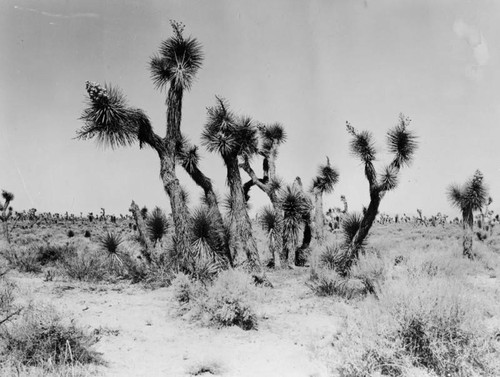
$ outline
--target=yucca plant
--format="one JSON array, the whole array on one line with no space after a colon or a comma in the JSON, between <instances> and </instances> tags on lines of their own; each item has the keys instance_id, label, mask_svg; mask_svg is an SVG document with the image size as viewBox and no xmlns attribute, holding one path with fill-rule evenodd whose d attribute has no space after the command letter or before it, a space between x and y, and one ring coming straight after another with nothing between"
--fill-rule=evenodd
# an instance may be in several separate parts
<instances>
[{"instance_id":1,"label":"yucca plant","mask_svg":"<svg viewBox=\"0 0 500 377\"><path fill-rule=\"evenodd\" d=\"M350 147L352 154L360 159L364 165L365 176L369 184L370 198L370 202L359 223L359 227L350 241L346 246L345 266L339 266L340 270L348 273L353 262L358 256L360 250L372 226L377 214L381 202L386 193L396 188L398 181L398 176L402 168L411 164L418 144L417 138L413 132L407 128L412 120L400 113L398 124L387 132L387 147L389 152L393 154L393 161L383 169L382 173L377 174L374 164L376 156L376 152L372 134L367 131L358 131L347 122L347 131L352 136Z\"/></svg>"},{"instance_id":2,"label":"yucca plant","mask_svg":"<svg viewBox=\"0 0 500 377\"><path fill-rule=\"evenodd\" d=\"M468 180L465 184L461 185L454 184L449 187L447 192L448 198L452 205L460 209L462 213L463 225L463 255L471 259L475 258L474 257L472 248L473 244L473 239L474 211L480 210L488 201L488 192L485 185L484 185L482 173L477 169L474 176Z\"/></svg>"},{"instance_id":3,"label":"yucca plant","mask_svg":"<svg viewBox=\"0 0 500 377\"><path fill-rule=\"evenodd\" d=\"M331 166L329 158L327 158L326 164L320 165L317 174L313 179L311 190L310 190L314 198L314 217L315 221L314 232L314 237L317 243L321 246L325 240L324 223L323 200L323 195L327 193L332 193L336 184L338 183L339 175L338 170Z\"/></svg>"},{"instance_id":4,"label":"yucca plant","mask_svg":"<svg viewBox=\"0 0 500 377\"><path fill-rule=\"evenodd\" d=\"M222 158L226 167L227 175L227 183L230 189L231 207L230 217L231 237L229 248L234 265L248 264L249 268L258 272L261 270L261 264L255 240L252 233L252 227L243 193L243 186L239 166L239 158L249 158L257 152L258 143L256 129L252 120L248 117L238 117L230 111L227 102L221 98L216 97L216 105L208 108L208 117L202 135L202 143L208 151L219 154Z\"/></svg>"},{"instance_id":5,"label":"yucca plant","mask_svg":"<svg viewBox=\"0 0 500 377\"><path fill-rule=\"evenodd\" d=\"M119 234L112 232L108 232L99 238L98 243L101 249L102 250L107 253L108 258L110 259L113 266L117 263L121 268L123 265L123 261L121 255L120 247L124 240Z\"/></svg>"},{"instance_id":6,"label":"yucca plant","mask_svg":"<svg viewBox=\"0 0 500 377\"><path fill-rule=\"evenodd\" d=\"M168 221L166 216L162 210L158 207L155 207L151 213L146 220L146 228L148 232L150 240L154 243L154 247L155 246L162 241L163 237L167 234L168 228Z\"/></svg>"},{"instance_id":7,"label":"yucca plant","mask_svg":"<svg viewBox=\"0 0 500 377\"><path fill-rule=\"evenodd\" d=\"M81 139L95 139L102 144L113 147L126 146L138 141L141 148L145 145L150 147L157 152L160 160L160 173L165 191L169 198L172 211L177 248L183 253L188 253L190 245L189 232L190 215L175 170L177 154L177 146L182 137L180 128L183 96L185 90L189 90L201 65L203 58L201 47L196 38L183 37L184 25L172 20L173 35L161 43L158 53L151 58L150 63L151 76L157 89L167 90L166 104L167 108L166 136L162 138L154 132L150 121L143 111L129 106L124 96L119 89L107 84L103 86L88 81L86 85L89 101L81 117L85 124L77 133L77 137Z\"/></svg>"}]
</instances>

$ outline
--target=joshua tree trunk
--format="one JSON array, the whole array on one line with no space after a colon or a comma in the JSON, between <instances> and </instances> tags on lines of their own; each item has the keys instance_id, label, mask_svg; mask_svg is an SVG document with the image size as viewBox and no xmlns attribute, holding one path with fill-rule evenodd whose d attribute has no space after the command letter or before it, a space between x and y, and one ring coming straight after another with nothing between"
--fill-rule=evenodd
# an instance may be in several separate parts
<instances>
[{"instance_id":1,"label":"joshua tree trunk","mask_svg":"<svg viewBox=\"0 0 500 377\"><path fill-rule=\"evenodd\" d=\"M359 252L376 218L381 201L386 191L381 191L377 189L371 190L371 198L370 203L362 219L358 230L351 241L347 246L347 248L339 264L339 273L348 274L353 263L359 256Z\"/></svg>"},{"instance_id":2,"label":"joshua tree trunk","mask_svg":"<svg viewBox=\"0 0 500 377\"><path fill-rule=\"evenodd\" d=\"M229 156L224 159L227 169L227 177L230 190L231 200L231 238L229 246L231 251L232 259L235 266L242 265L247 261L250 265L250 269L260 272L261 265L255 240L252 234L252 227L246 206L237 156Z\"/></svg>"},{"instance_id":3,"label":"joshua tree trunk","mask_svg":"<svg viewBox=\"0 0 500 377\"><path fill-rule=\"evenodd\" d=\"M323 203L322 193L318 191L314 191L314 220L314 238L319 247L320 246L323 245L325 238L324 226Z\"/></svg>"},{"instance_id":4,"label":"joshua tree trunk","mask_svg":"<svg viewBox=\"0 0 500 377\"><path fill-rule=\"evenodd\" d=\"M471 259L475 258L472 250L473 242L473 222L474 220L472 211L463 211L463 255Z\"/></svg>"},{"instance_id":5,"label":"joshua tree trunk","mask_svg":"<svg viewBox=\"0 0 500 377\"><path fill-rule=\"evenodd\" d=\"M244 185L244 197L246 201L249 199L248 193L251 186L256 185L267 194L273 207L276 223L274 231L275 233L275 241L273 247L272 253L274 261L274 268L279 270L282 266L283 248L284 214L283 207L276 191L270 188L269 177L275 177L276 164L275 163L275 153L271 152L269 158L265 157L263 162L264 178L260 179L257 177L250 165L248 159L245 159L241 166L250 177L252 179Z\"/></svg>"},{"instance_id":6,"label":"joshua tree trunk","mask_svg":"<svg viewBox=\"0 0 500 377\"><path fill-rule=\"evenodd\" d=\"M138 205L133 201L132 202L129 209L130 213L131 212L136 224L139 234L140 239L143 244L145 248L141 249L141 253L144 257L147 263L151 263L151 251L153 250L153 246L150 241L147 235L145 222L140 212Z\"/></svg>"},{"instance_id":7,"label":"joshua tree trunk","mask_svg":"<svg viewBox=\"0 0 500 377\"><path fill-rule=\"evenodd\" d=\"M165 148L160 154L161 165L160 174L166 192L169 197L174 224L175 232L175 244L178 250L185 258L189 255L190 247L190 240L189 227L190 219L188 207L182 194L181 187L177 178L175 170L176 158L176 147L178 142L181 138L180 125L182 114L182 107L183 89L172 86L168 90L167 105L167 131L165 139L163 141Z\"/></svg>"},{"instance_id":8,"label":"joshua tree trunk","mask_svg":"<svg viewBox=\"0 0 500 377\"><path fill-rule=\"evenodd\" d=\"M273 255L274 263L274 269L282 269L281 256L283 248L284 212L281 204L277 198L272 202L273 208L275 212L275 217L276 221L275 230L276 239L274 245Z\"/></svg>"},{"instance_id":9,"label":"joshua tree trunk","mask_svg":"<svg viewBox=\"0 0 500 377\"><path fill-rule=\"evenodd\" d=\"M376 218L378 211L384 192L380 192L377 190L371 193L371 198L370 203L362 220L359 228L350 245L354 253L355 258L359 257L358 256L359 250L368 234Z\"/></svg>"}]
</instances>

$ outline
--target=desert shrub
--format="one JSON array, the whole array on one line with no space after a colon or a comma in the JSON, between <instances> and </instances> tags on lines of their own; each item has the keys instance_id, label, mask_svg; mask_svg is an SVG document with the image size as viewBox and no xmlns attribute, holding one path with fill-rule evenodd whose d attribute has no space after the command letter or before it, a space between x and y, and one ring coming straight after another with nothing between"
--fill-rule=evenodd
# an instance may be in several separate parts
<instances>
[{"instance_id":1,"label":"desert shrub","mask_svg":"<svg viewBox=\"0 0 500 377\"><path fill-rule=\"evenodd\" d=\"M73 230L69 230L67 233L68 238L71 238L75 236L75 234Z\"/></svg>"},{"instance_id":2,"label":"desert shrub","mask_svg":"<svg viewBox=\"0 0 500 377\"><path fill-rule=\"evenodd\" d=\"M20 317L7 326L2 327L0 331L1 346L0 353L4 358L9 359L26 366L32 366L43 365L49 362L53 364L94 363L101 362L100 354L90 349L96 339L80 330L74 323L67 324L63 323L62 318L52 307L44 305L29 305L22 313Z\"/></svg>"},{"instance_id":3,"label":"desert shrub","mask_svg":"<svg viewBox=\"0 0 500 377\"><path fill-rule=\"evenodd\" d=\"M433 278L410 279L398 280L385 285L379 301L371 300L364 302L359 313L348 318L336 345L343 356L341 364L338 368L341 376L370 376L375 375L406 376L409 369L417 368L436 376L469 376L480 375L489 376L498 375L499 370L495 360L495 346L500 351L483 323L477 300L472 292L457 280Z\"/></svg>"},{"instance_id":4,"label":"desert shrub","mask_svg":"<svg viewBox=\"0 0 500 377\"><path fill-rule=\"evenodd\" d=\"M171 283L172 285L172 289L176 302L182 307L186 307L186 305L193 304L200 295L202 289L199 282L192 279L187 275L181 272L181 273L176 274L174 278Z\"/></svg>"},{"instance_id":5,"label":"desert shrub","mask_svg":"<svg viewBox=\"0 0 500 377\"><path fill-rule=\"evenodd\" d=\"M40 273L42 269L41 265L38 259L38 248L35 244L30 246L12 247L4 251L3 255L6 259L11 267L15 268L21 272L36 273Z\"/></svg>"},{"instance_id":6,"label":"desert shrub","mask_svg":"<svg viewBox=\"0 0 500 377\"><path fill-rule=\"evenodd\" d=\"M93 282L105 280L108 276L108 269L106 264L98 254L94 252L87 252L85 253L79 253L64 259L61 264L62 267L67 276L73 279L84 281Z\"/></svg>"},{"instance_id":7,"label":"desert shrub","mask_svg":"<svg viewBox=\"0 0 500 377\"><path fill-rule=\"evenodd\" d=\"M360 255L358 259L352 267L351 270L350 277L358 279L363 282L365 289L365 293L377 293L380 289L381 285L387 280L389 273L389 269L391 262L387 259L379 257L376 253L371 252L367 252L364 254Z\"/></svg>"},{"instance_id":8,"label":"desert shrub","mask_svg":"<svg viewBox=\"0 0 500 377\"><path fill-rule=\"evenodd\" d=\"M333 244L335 245L326 246L326 248L320 253L319 258L319 266L323 268L334 270L336 265L337 265L339 260L339 256L341 252L340 247L339 245Z\"/></svg>"},{"instance_id":9,"label":"desert shrub","mask_svg":"<svg viewBox=\"0 0 500 377\"><path fill-rule=\"evenodd\" d=\"M203 302L203 310L208 316L209 321L216 326L238 326L245 330L257 329L257 317L254 310L253 305L254 288L251 276L239 270L228 270L220 273L218 277L211 286L208 287L206 299Z\"/></svg>"},{"instance_id":10,"label":"desert shrub","mask_svg":"<svg viewBox=\"0 0 500 377\"><path fill-rule=\"evenodd\" d=\"M62 260L66 257L68 257L76 253L75 247L68 245L54 245L46 244L48 245L43 245L38 248L37 257L38 262L43 266L49 263L54 263Z\"/></svg>"},{"instance_id":11,"label":"desert shrub","mask_svg":"<svg viewBox=\"0 0 500 377\"><path fill-rule=\"evenodd\" d=\"M85 239L86 238L90 238L91 236L91 232L88 230L86 230L84 234Z\"/></svg>"},{"instance_id":12,"label":"desert shrub","mask_svg":"<svg viewBox=\"0 0 500 377\"><path fill-rule=\"evenodd\" d=\"M348 299L352 299L357 297L361 297L371 292L371 286L367 286L363 280L356 277L344 277L340 275L335 271L328 269L319 269L314 271L309 282L306 283L309 288L316 294L319 296L339 296Z\"/></svg>"}]
</instances>

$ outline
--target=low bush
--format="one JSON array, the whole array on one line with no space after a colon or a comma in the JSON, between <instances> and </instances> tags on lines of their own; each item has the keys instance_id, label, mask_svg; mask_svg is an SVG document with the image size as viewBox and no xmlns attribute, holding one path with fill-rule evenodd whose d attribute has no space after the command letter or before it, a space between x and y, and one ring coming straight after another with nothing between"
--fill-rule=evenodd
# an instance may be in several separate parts
<instances>
[{"instance_id":1,"label":"low bush","mask_svg":"<svg viewBox=\"0 0 500 377\"><path fill-rule=\"evenodd\" d=\"M40 273L42 269L41 265L38 259L38 248L35 244L31 246L12 247L4 251L3 255L6 259L11 267L15 268L21 272L34 273Z\"/></svg>"},{"instance_id":2,"label":"low bush","mask_svg":"<svg viewBox=\"0 0 500 377\"><path fill-rule=\"evenodd\" d=\"M245 330L257 329L257 317L255 313L253 305L254 295L254 287L252 277L242 271L236 270L227 270L220 273L218 277L211 286L208 287L206 299L203 302L203 311L208 314L208 318L211 323L217 326L238 326Z\"/></svg>"},{"instance_id":3,"label":"low bush","mask_svg":"<svg viewBox=\"0 0 500 377\"><path fill-rule=\"evenodd\" d=\"M192 279L187 275L183 273L176 274L171 283L173 293L176 301L182 308L186 308L188 305L196 303L197 298L201 295L202 289L200 283Z\"/></svg>"},{"instance_id":4,"label":"low bush","mask_svg":"<svg viewBox=\"0 0 500 377\"><path fill-rule=\"evenodd\" d=\"M52 264L72 256L76 254L76 251L74 247L69 245L53 245L47 244L38 248L37 257L39 263L43 266L52 263Z\"/></svg>"},{"instance_id":5,"label":"low bush","mask_svg":"<svg viewBox=\"0 0 500 377\"><path fill-rule=\"evenodd\" d=\"M342 356L342 362L337 368L341 376L370 376L374 375L403 376L409 375L408 370L420 370L430 375L453 377L482 375L487 376L499 375L498 362L495 357L495 347L500 351L492 336L483 324L478 302L468 288L459 282L448 279L430 278L417 280L409 278L405 280L397 280L386 284L379 300L369 300L362 303L361 310L355 315L349 316L335 344Z\"/></svg>"},{"instance_id":6,"label":"low bush","mask_svg":"<svg viewBox=\"0 0 500 377\"><path fill-rule=\"evenodd\" d=\"M61 266L68 277L81 281L94 282L105 280L108 277L109 273L107 266L102 257L95 252L88 252L84 253L78 253L62 260Z\"/></svg>"},{"instance_id":7,"label":"low bush","mask_svg":"<svg viewBox=\"0 0 500 377\"><path fill-rule=\"evenodd\" d=\"M347 299L351 299L364 296L370 292L370 286L366 284L364 280L354 277L345 277L341 276L335 271L327 269L320 269L314 271L309 282L306 283L313 292L319 296L331 296L336 295Z\"/></svg>"},{"instance_id":8,"label":"low bush","mask_svg":"<svg viewBox=\"0 0 500 377\"><path fill-rule=\"evenodd\" d=\"M3 359L26 366L39 366L49 364L72 364L101 363L102 359L98 353L92 350L91 346L95 343L95 338L85 333L72 323L64 324L62 318L50 305L36 305L31 305L24 309L20 317L7 326L3 326L0 330L1 347L0 352Z\"/></svg>"}]
</instances>

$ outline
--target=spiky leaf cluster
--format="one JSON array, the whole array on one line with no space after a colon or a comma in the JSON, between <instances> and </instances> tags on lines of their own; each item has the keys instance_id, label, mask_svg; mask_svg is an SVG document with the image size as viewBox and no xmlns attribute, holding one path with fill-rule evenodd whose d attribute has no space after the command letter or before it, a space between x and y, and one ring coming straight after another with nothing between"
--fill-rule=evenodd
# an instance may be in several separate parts
<instances>
[{"instance_id":1,"label":"spiky leaf cluster","mask_svg":"<svg viewBox=\"0 0 500 377\"><path fill-rule=\"evenodd\" d=\"M216 259L217 254L222 254L223 240L224 235L220 231L221 228L217 226L214 214L207 206L199 206L193 213L191 227L191 243L195 259L212 260Z\"/></svg>"},{"instance_id":2,"label":"spiky leaf cluster","mask_svg":"<svg viewBox=\"0 0 500 377\"><path fill-rule=\"evenodd\" d=\"M146 222L146 226L150 240L156 243L162 240L167 233L169 224L167 218L165 214L159 207L155 207L149 216L147 216Z\"/></svg>"},{"instance_id":3,"label":"spiky leaf cluster","mask_svg":"<svg viewBox=\"0 0 500 377\"><path fill-rule=\"evenodd\" d=\"M483 175L478 169L472 178L471 178L462 186L455 184L450 186L447 193L450 201L453 205L459 208L464 212L480 210L485 203L487 203L488 197L488 193L483 181Z\"/></svg>"},{"instance_id":4,"label":"spiky leaf cluster","mask_svg":"<svg viewBox=\"0 0 500 377\"><path fill-rule=\"evenodd\" d=\"M207 111L208 118L202 133L202 144L211 152L219 153L224 159L239 156L250 157L257 152L258 141L256 128L253 121L250 117L238 117L228 109L228 105L224 99L217 97L217 105L208 108Z\"/></svg>"},{"instance_id":5,"label":"spiky leaf cluster","mask_svg":"<svg viewBox=\"0 0 500 377\"><path fill-rule=\"evenodd\" d=\"M350 245L353 240L360 227L363 216L359 213L353 212L347 214L343 219L341 224L341 228L344 241L344 245ZM360 246L363 247L366 240L363 240L363 245Z\"/></svg>"},{"instance_id":6,"label":"spiky leaf cluster","mask_svg":"<svg viewBox=\"0 0 500 377\"><path fill-rule=\"evenodd\" d=\"M339 178L339 174L337 170L331 166L328 156L326 164L320 166L318 170L317 176L313 179L313 183L312 188L314 192L316 190L322 193L330 193L333 191L334 187L338 182Z\"/></svg>"},{"instance_id":7,"label":"spiky leaf cluster","mask_svg":"<svg viewBox=\"0 0 500 377\"><path fill-rule=\"evenodd\" d=\"M188 172L193 172L197 168L200 158L198 151L198 147L193 145L185 145L178 155L179 155L181 162L182 167Z\"/></svg>"},{"instance_id":8,"label":"spiky leaf cluster","mask_svg":"<svg viewBox=\"0 0 500 377\"><path fill-rule=\"evenodd\" d=\"M142 110L129 107L125 97L121 91L117 88L107 84L104 87L98 83L86 81L86 88L89 98L87 105L82 114L80 119L84 121L85 125L77 132L77 138L85 140L95 138L98 143L114 148L120 146L127 146L132 144L138 139L141 143L141 148L143 142L152 132L151 125L149 120Z\"/></svg>"},{"instance_id":9,"label":"spiky leaf cluster","mask_svg":"<svg viewBox=\"0 0 500 377\"><path fill-rule=\"evenodd\" d=\"M387 134L387 138L388 150L395 155L394 156L393 164L396 168L400 168L404 166L408 166L411 162L413 158L415 150L417 149L417 138L415 134L407 128L412 120L400 113L399 123L391 130Z\"/></svg>"},{"instance_id":10,"label":"spiky leaf cluster","mask_svg":"<svg viewBox=\"0 0 500 377\"><path fill-rule=\"evenodd\" d=\"M293 185L291 186L287 186L284 190L281 198L282 206L284 213L284 221L283 223L284 231L283 230L284 240L293 245L297 242L303 222L308 219L313 208L311 200L297 187Z\"/></svg>"},{"instance_id":11,"label":"spiky leaf cluster","mask_svg":"<svg viewBox=\"0 0 500 377\"><path fill-rule=\"evenodd\" d=\"M272 149L274 145L279 145L285 142L287 137L286 133L282 125L278 123L274 123L270 125L261 125L258 127L260 136L262 141L261 152L264 156L268 156Z\"/></svg>"},{"instance_id":12,"label":"spiky leaf cluster","mask_svg":"<svg viewBox=\"0 0 500 377\"><path fill-rule=\"evenodd\" d=\"M276 215L274 210L275 209L270 206L267 206L263 207L258 215L258 221L264 231L269 235L274 234L276 229L277 224L277 220Z\"/></svg>"},{"instance_id":13,"label":"spiky leaf cluster","mask_svg":"<svg viewBox=\"0 0 500 377\"><path fill-rule=\"evenodd\" d=\"M384 191L387 191L392 190L397 187L398 181L398 173L397 169L392 165L388 165L384 170L382 174L380 175L379 180L379 184L380 188Z\"/></svg>"},{"instance_id":14,"label":"spiky leaf cluster","mask_svg":"<svg viewBox=\"0 0 500 377\"><path fill-rule=\"evenodd\" d=\"M202 64L203 56L201 45L196 39L191 37L185 38L183 36L184 25L175 21L170 21L174 31L174 35L161 43L158 53L151 58L150 63L151 76L157 89L165 89L169 84L176 89L184 89L189 90L196 75Z\"/></svg>"},{"instance_id":15,"label":"spiky leaf cluster","mask_svg":"<svg viewBox=\"0 0 500 377\"><path fill-rule=\"evenodd\" d=\"M375 160L376 152L373 140L373 136L371 132L365 131L358 132L348 121L346 125L347 130L353 137L350 143L350 148L352 153L366 163L371 162Z\"/></svg>"},{"instance_id":16,"label":"spiky leaf cluster","mask_svg":"<svg viewBox=\"0 0 500 377\"><path fill-rule=\"evenodd\" d=\"M119 254L119 248L120 246L123 242L124 241L122 237L118 234L111 232L107 232L104 236L100 237L98 242L102 250L106 252L111 256L115 256Z\"/></svg>"}]
</instances>

